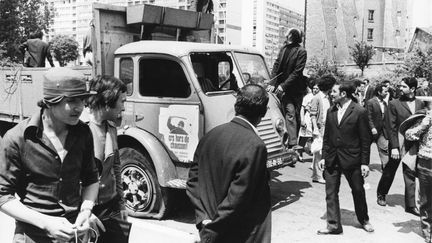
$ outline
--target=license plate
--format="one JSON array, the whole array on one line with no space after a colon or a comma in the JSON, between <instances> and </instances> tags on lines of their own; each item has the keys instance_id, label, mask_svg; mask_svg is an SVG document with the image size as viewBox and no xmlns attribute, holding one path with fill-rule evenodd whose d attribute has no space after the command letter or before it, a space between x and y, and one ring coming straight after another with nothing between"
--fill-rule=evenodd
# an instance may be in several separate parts
<instances>
[{"instance_id":1,"label":"license plate","mask_svg":"<svg viewBox=\"0 0 432 243\"><path fill-rule=\"evenodd\" d=\"M278 157L278 158L269 159L267 162L267 168L269 168L283 164L283 162L282 157Z\"/></svg>"}]
</instances>

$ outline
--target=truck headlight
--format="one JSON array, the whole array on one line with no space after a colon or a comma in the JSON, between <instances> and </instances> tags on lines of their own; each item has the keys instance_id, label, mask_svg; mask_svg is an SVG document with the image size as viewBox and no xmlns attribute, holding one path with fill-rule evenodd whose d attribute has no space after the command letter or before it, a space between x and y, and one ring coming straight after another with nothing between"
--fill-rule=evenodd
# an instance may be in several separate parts
<instances>
[{"instance_id":1,"label":"truck headlight","mask_svg":"<svg viewBox=\"0 0 432 243\"><path fill-rule=\"evenodd\" d=\"M275 121L275 125L276 131L280 134L282 134L284 132L285 126L284 120L280 118L279 118Z\"/></svg>"}]
</instances>

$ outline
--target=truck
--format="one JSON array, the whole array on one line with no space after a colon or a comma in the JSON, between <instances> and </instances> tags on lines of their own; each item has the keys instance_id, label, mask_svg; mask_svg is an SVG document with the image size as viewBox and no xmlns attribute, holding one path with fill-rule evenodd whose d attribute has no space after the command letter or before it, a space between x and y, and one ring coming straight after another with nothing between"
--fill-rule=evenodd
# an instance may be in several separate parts
<instances>
[{"instance_id":1,"label":"truck","mask_svg":"<svg viewBox=\"0 0 432 243\"><path fill-rule=\"evenodd\" d=\"M214 37L211 30L213 18L211 14L200 13L151 5L139 5L126 7L95 3L92 7L94 24L92 28L92 41L94 60L92 67L72 67L90 78L99 75L113 75L121 79L127 86L127 97L122 123L118 129L118 143L122 168L121 173L126 205L130 215L136 217L163 219L178 203L178 192L185 189L189 171L195 150L201 137L213 128L229 121L235 116L234 105L236 98L236 90L248 83L265 84L271 77L262 55L252 48L211 43ZM3 87L0 90L0 133L3 134L21 120L39 111L36 103L42 96L43 75L49 68L20 68L1 68L0 73L0 82ZM287 135L284 118L277 98L271 94L267 112L257 128L260 136L266 145L268 153L267 168L271 169L294 164L298 158L295 152L286 147Z\"/></svg>"}]
</instances>

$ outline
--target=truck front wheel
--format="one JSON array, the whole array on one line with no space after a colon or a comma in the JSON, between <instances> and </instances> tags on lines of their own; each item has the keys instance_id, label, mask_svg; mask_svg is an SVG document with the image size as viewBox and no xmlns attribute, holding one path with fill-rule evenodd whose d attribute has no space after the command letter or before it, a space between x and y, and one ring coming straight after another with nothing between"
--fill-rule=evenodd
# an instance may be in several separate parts
<instances>
[{"instance_id":1,"label":"truck front wheel","mask_svg":"<svg viewBox=\"0 0 432 243\"><path fill-rule=\"evenodd\" d=\"M118 151L120 152L121 170L121 175L125 201L126 201L126 207L130 216L142 218L152 218L161 219L167 215L167 195L164 196L160 187L155 170L149 158L135 148L122 148Z\"/></svg>"}]
</instances>

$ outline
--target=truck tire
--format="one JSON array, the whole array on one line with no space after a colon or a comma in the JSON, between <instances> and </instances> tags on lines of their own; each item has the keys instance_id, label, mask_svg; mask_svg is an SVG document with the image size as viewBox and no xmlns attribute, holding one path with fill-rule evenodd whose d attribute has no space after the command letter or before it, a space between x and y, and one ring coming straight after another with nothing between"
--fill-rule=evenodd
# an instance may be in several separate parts
<instances>
[{"instance_id":1,"label":"truck tire","mask_svg":"<svg viewBox=\"0 0 432 243\"><path fill-rule=\"evenodd\" d=\"M160 187L155 170L151 162L151 159L135 148L126 147L120 149L121 173L122 182L127 211L130 216L141 218L147 218L162 219L168 214L168 190L164 190Z\"/></svg>"}]
</instances>

